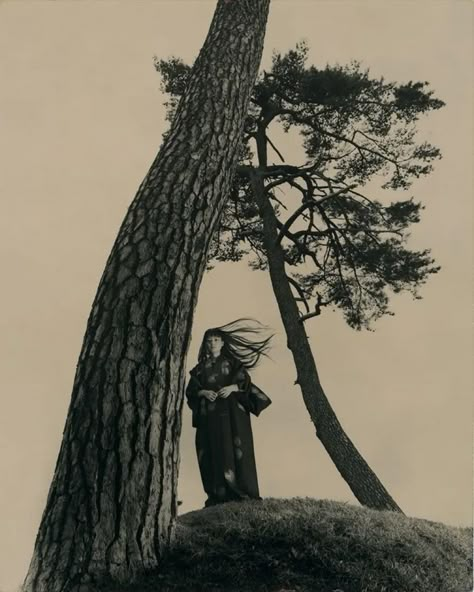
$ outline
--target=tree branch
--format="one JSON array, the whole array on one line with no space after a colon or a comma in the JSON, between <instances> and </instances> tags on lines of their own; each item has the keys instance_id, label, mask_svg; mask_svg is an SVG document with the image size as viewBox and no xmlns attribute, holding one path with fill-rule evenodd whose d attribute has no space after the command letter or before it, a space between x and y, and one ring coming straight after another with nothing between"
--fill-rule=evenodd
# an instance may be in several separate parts
<instances>
[{"instance_id":1,"label":"tree branch","mask_svg":"<svg viewBox=\"0 0 474 592\"><path fill-rule=\"evenodd\" d=\"M302 316L299 318L299 322L303 323L307 320L316 316L319 316L321 313L321 308L330 304L330 302L323 302L321 295L318 292L317 297L317 301L315 307L315 311Z\"/></svg>"},{"instance_id":2,"label":"tree branch","mask_svg":"<svg viewBox=\"0 0 474 592\"><path fill-rule=\"evenodd\" d=\"M318 207L320 204L328 199L336 197L341 194L347 191L349 189L345 187L328 195L318 200L310 199L301 205L287 220L283 225L280 230L279 236L277 238L277 244L280 243L284 236L287 235L287 232L290 227L303 212L307 209L314 207ZM356 185L350 186L355 187Z\"/></svg>"},{"instance_id":3,"label":"tree branch","mask_svg":"<svg viewBox=\"0 0 474 592\"><path fill-rule=\"evenodd\" d=\"M281 153L277 148L273 142L271 140L268 135L266 135L266 139L270 145L279 157L284 164L285 162L285 160Z\"/></svg>"},{"instance_id":4,"label":"tree branch","mask_svg":"<svg viewBox=\"0 0 474 592\"><path fill-rule=\"evenodd\" d=\"M287 278L290 284L295 288L299 295L301 300L303 303L307 311L308 314L310 310L307 299L302 289L293 277L287 275Z\"/></svg>"}]
</instances>

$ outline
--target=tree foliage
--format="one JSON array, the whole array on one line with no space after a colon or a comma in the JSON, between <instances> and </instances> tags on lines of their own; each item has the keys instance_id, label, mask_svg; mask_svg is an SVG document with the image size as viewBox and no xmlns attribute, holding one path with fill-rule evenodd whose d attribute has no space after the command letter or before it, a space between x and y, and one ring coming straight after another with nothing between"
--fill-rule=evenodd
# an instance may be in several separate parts
<instances>
[{"instance_id":1,"label":"tree foliage","mask_svg":"<svg viewBox=\"0 0 474 592\"><path fill-rule=\"evenodd\" d=\"M256 168L265 180L265 187L274 207L280 228L280 238L290 272L288 276L300 304L302 319L318 315L322 306L339 307L350 326L357 329L371 327L373 321L390 312L389 294L407 291L419 299L419 289L438 269L428 250L415 251L407 246L410 227L420 221L422 205L412 197L388 201L382 190L408 190L415 179L431 173L434 161L441 156L438 148L418 138L418 123L421 117L444 106L425 82L394 83L373 76L357 62L321 68L308 64L308 46L301 42L286 54L274 53L270 70L261 73L255 85L242 140L240 164L234 179L233 188L213 240L210 258L214 261L238 261L250 254L249 264L255 269L265 269L267 265L262 240L262 224L248 175L249 167ZM166 104L171 117L184 90L190 67L177 58L154 61L162 80L162 90L171 97ZM299 132L304 162L288 164L270 137L278 126L285 132ZM270 149L278 161L269 163Z\"/></svg>"}]
</instances>

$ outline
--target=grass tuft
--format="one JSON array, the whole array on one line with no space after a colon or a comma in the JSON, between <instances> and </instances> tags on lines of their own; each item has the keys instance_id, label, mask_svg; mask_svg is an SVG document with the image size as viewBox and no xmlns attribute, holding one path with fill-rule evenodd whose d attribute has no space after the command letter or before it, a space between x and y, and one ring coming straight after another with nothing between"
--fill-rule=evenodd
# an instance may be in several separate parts
<instances>
[{"instance_id":1,"label":"grass tuft","mask_svg":"<svg viewBox=\"0 0 474 592\"><path fill-rule=\"evenodd\" d=\"M262 501L234 502L187 513L179 517L174 544L159 573L149 573L133 586L108 589L116 592L313 592L470 592L472 588L472 529L452 527L391 512L381 512L338 502L305 498L281 499L268 498Z\"/></svg>"}]
</instances>

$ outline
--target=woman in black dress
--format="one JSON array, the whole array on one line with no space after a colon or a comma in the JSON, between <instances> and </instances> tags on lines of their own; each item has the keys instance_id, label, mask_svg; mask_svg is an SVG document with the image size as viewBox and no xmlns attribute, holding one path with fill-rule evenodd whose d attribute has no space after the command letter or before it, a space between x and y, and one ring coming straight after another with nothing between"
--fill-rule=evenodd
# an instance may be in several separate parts
<instances>
[{"instance_id":1,"label":"woman in black dress","mask_svg":"<svg viewBox=\"0 0 474 592\"><path fill-rule=\"evenodd\" d=\"M221 327L209 329L205 332L198 356L198 363L190 372L191 376L186 392L187 402L192 411L193 425L196 429L196 449L203 486L207 495L206 506L233 500L260 499L256 469L250 414L257 415L272 403L270 398L251 382L248 370L256 365L262 355L266 355L271 337L259 338L264 327L252 319L240 319Z\"/></svg>"}]
</instances>

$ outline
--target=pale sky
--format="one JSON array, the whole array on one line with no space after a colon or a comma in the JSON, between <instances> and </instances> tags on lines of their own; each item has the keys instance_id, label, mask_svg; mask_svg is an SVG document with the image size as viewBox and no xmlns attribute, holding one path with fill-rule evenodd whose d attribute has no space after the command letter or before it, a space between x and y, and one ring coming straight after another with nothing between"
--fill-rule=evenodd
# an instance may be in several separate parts
<instances>
[{"instance_id":1,"label":"pale sky","mask_svg":"<svg viewBox=\"0 0 474 592\"><path fill-rule=\"evenodd\" d=\"M127 208L158 149L166 123L153 56L195 58L207 33L215 2L202 0L146 1L54 1L19 0L0 2L0 167L0 264L2 268L0 366L2 405L0 419L0 592L11 592L19 586L26 572L57 456L86 321L107 258ZM273 49L286 50L304 37L310 45L310 62L320 66L358 59L376 75L395 81L427 80L447 106L422 122L423 135L445 154L430 177L415 184L409 193L425 204L423 220L412 232L413 248L429 248L442 269L423 290L421 302L404 296L393 299L395 315L377 322L374 333L352 331L337 312L327 312L306 326L324 387L347 433L406 514L455 525L471 523L472 259L472 4L466 0L435 1L361 0L273 0L266 38L263 65L268 67ZM187 366L193 366L204 329L250 315L272 326L278 334L272 354L253 374L255 382L273 399L273 405L253 422L260 487L263 497L307 496L356 502L316 437L298 390L293 386L295 373L266 273L250 271L245 264L224 264L204 277ZM195 456L190 414L186 408L183 420L182 455L179 489L183 512L201 507L204 499ZM293 144L285 152L290 160Z\"/></svg>"}]
</instances>

